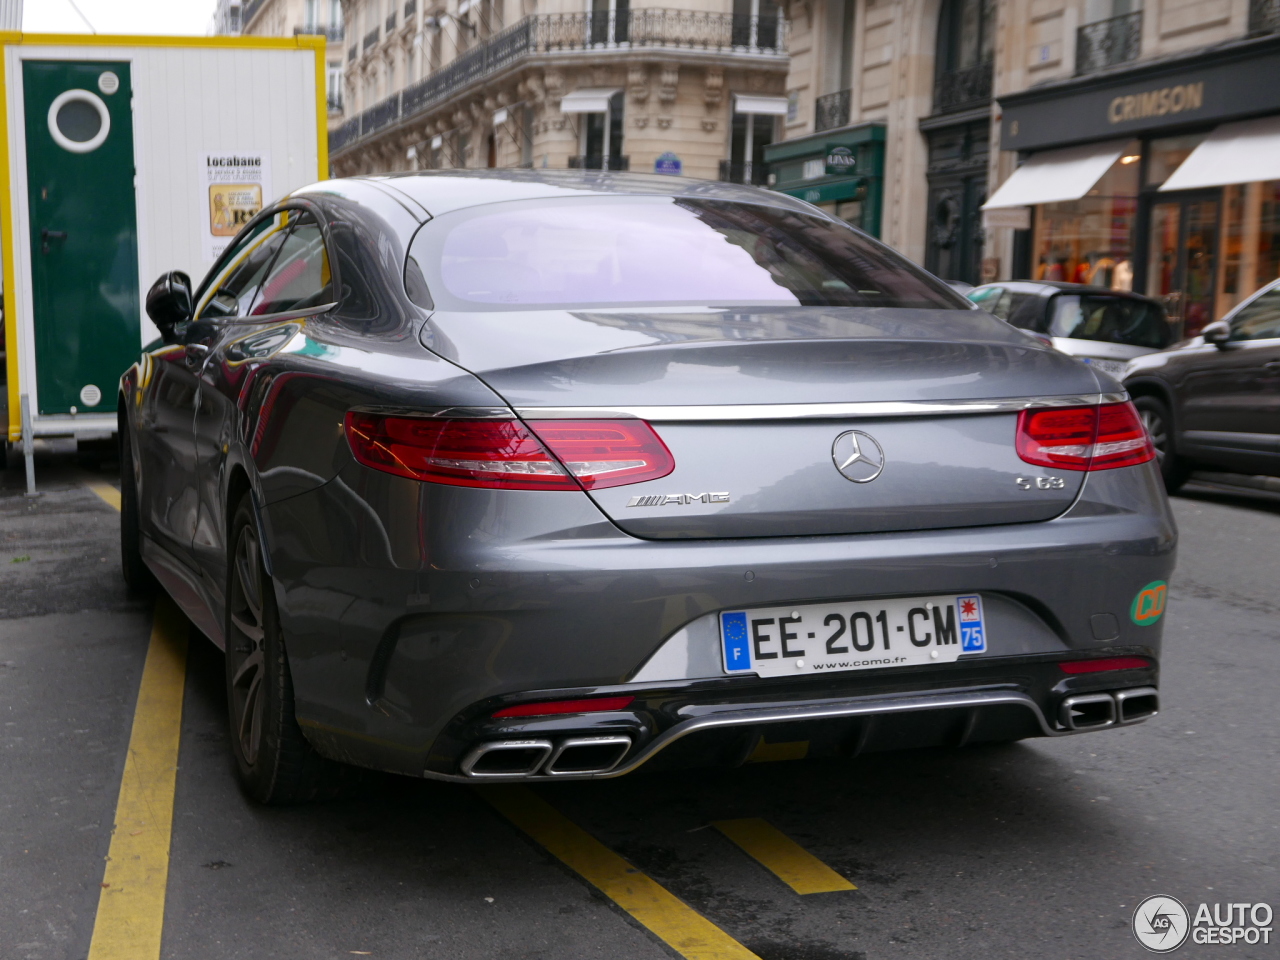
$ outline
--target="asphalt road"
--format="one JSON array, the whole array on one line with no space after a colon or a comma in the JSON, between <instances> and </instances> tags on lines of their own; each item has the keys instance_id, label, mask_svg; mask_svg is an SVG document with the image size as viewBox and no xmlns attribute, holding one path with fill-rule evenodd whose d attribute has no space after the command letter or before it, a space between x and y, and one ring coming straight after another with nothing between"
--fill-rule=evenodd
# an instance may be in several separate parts
<instances>
[{"instance_id":1,"label":"asphalt road","mask_svg":"<svg viewBox=\"0 0 1280 960\"><path fill-rule=\"evenodd\" d=\"M681 773L539 787L541 797L765 960L880 960L884 958L1123 958L1147 956L1128 931L1133 907L1145 896L1168 893L1188 904L1266 901L1280 911L1279 630L1280 502L1191 491L1174 501L1183 539L1169 607L1160 717L1138 727L1005 746L873 755L842 763L781 762L704 775ZM371 775L346 798L304 808L263 810L243 800L230 774L219 653L193 632L187 676L163 945L163 958L525 958L529 960L665 958L678 955L499 815L471 788ZM88 952L135 698L150 631L150 608L128 598L119 577L115 511L83 485L96 478L65 457L41 463L42 498L29 503L13 470L0 479L0 857L0 960L81 959ZM741 816L763 818L858 886L854 891L798 895L708 824ZM1266 946L1184 946L1176 956L1280 958L1276 943Z\"/></svg>"}]
</instances>

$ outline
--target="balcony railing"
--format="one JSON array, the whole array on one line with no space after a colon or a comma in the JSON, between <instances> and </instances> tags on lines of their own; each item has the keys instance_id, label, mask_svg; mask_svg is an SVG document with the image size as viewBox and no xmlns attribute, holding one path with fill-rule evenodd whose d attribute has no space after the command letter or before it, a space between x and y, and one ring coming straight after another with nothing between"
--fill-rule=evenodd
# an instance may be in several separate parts
<instances>
[{"instance_id":1,"label":"balcony railing","mask_svg":"<svg viewBox=\"0 0 1280 960\"><path fill-rule=\"evenodd\" d=\"M935 77L934 94L934 114L958 111L988 103L992 96L993 62L988 60L960 69L938 72Z\"/></svg>"},{"instance_id":2,"label":"balcony railing","mask_svg":"<svg viewBox=\"0 0 1280 960\"><path fill-rule=\"evenodd\" d=\"M568 168L574 169L621 171L629 171L629 156L613 155L606 157L602 155L579 155L568 157Z\"/></svg>"},{"instance_id":3,"label":"balcony railing","mask_svg":"<svg viewBox=\"0 0 1280 960\"><path fill-rule=\"evenodd\" d=\"M779 16L768 17L662 9L631 10L622 15L585 13L533 15L524 19L464 53L436 72L369 109L331 134L329 147L334 152L365 136L431 108L461 90L529 55L562 51L652 48L681 49L762 56L782 55L786 49L786 21ZM377 28L364 38L365 50L378 42Z\"/></svg>"},{"instance_id":4,"label":"balcony railing","mask_svg":"<svg viewBox=\"0 0 1280 960\"><path fill-rule=\"evenodd\" d=\"M341 93L330 93L327 97L327 109L331 112L343 112L343 98Z\"/></svg>"},{"instance_id":5,"label":"balcony railing","mask_svg":"<svg viewBox=\"0 0 1280 960\"><path fill-rule=\"evenodd\" d=\"M379 30L376 26L373 30L366 34L363 40L363 50L367 52L369 49L378 43L380 36Z\"/></svg>"},{"instance_id":6,"label":"balcony railing","mask_svg":"<svg viewBox=\"0 0 1280 960\"><path fill-rule=\"evenodd\" d=\"M1249 31L1251 35L1260 35L1280 32L1280 0L1250 0Z\"/></svg>"},{"instance_id":7,"label":"balcony railing","mask_svg":"<svg viewBox=\"0 0 1280 960\"><path fill-rule=\"evenodd\" d=\"M1108 67L1137 59L1140 53L1142 21L1142 12L1138 11L1080 26L1077 31L1076 62L1076 75L1082 75L1099 71Z\"/></svg>"},{"instance_id":8,"label":"balcony railing","mask_svg":"<svg viewBox=\"0 0 1280 960\"><path fill-rule=\"evenodd\" d=\"M845 126L849 124L851 105L851 90L845 90L815 98L815 132L820 132Z\"/></svg>"},{"instance_id":9,"label":"balcony railing","mask_svg":"<svg viewBox=\"0 0 1280 960\"><path fill-rule=\"evenodd\" d=\"M294 35L322 35L330 42L341 42L344 38L344 30L342 26L311 25L304 24L294 27L293 31Z\"/></svg>"},{"instance_id":10,"label":"balcony railing","mask_svg":"<svg viewBox=\"0 0 1280 960\"><path fill-rule=\"evenodd\" d=\"M743 163L736 163L729 160L720 160L719 165L719 181L726 182L762 186L767 184L767 164Z\"/></svg>"}]
</instances>

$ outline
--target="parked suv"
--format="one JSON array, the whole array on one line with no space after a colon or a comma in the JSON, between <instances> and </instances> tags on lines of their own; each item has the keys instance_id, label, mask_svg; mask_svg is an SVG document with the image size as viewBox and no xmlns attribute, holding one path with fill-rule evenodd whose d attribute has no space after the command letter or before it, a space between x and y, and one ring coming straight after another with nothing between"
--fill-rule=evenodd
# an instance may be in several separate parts
<instances>
[{"instance_id":1,"label":"parked suv","mask_svg":"<svg viewBox=\"0 0 1280 960\"><path fill-rule=\"evenodd\" d=\"M1280 283L1277 279L1196 336L1164 351L1137 358L1129 364L1123 379L1140 412L1158 452L1166 487L1171 493L1184 483L1195 465L1249 475L1280 476Z\"/></svg>"},{"instance_id":2,"label":"parked suv","mask_svg":"<svg viewBox=\"0 0 1280 960\"><path fill-rule=\"evenodd\" d=\"M1130 292L1070 283L1011 281L984 285L967 292L966 296L985 310L1017 327L1049 337L1058 350L1077 357L1116 377L1122 376L1127 361L1137 356L1164 348L1176 339L1162 305L1156 300Z\"/></svg>"}]
</instances>

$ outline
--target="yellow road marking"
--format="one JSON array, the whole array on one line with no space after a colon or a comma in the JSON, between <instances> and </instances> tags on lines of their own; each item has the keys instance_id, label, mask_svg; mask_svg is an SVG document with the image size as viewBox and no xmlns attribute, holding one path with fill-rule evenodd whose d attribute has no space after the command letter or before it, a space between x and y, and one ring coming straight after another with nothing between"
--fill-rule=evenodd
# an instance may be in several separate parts
<instances>
[{"instance_id":1,"label":"yellow road marking","mask_svg":"<svg viewBox=\"0 0 1280 960\"><path fill-rule=\"evenodd\" d=\"M774 743L767 743L761 736L747 762L752 763L785 761L803 759L807 757L810 741L798 741Z\"/></svg>"},{"instance_id":2,"label":"yellow road marking","mask_svg":"<svg viewBox=\"0 0 1280 960\"><path fill-rule=\"evenodd\" d=\"M855 890L855 886L763 819L747 818L714 822L713 826L792 888L798 894L806 894Z\"/></svg>"},{"instance_id":3,"label":"yellow road marking","mask_svg":"<svg viewBox=\"0 0 1280 960\"><path fill-rule=\"evenodd\" d=\"M640 923L688 960L759 960L755 955L708 920L575 824L527 787L511 785L480 788L481 795L514 824L611 899Z\"/></svg>"},{"instance_id":4,"label":"yellow road marking","mask_svg":"<svg viewBox=\"0 0 1280 960\"><path fill-rule=\"evenodd\" d=\"M141 680L130 739L88 960L159 960L166 892L187 649L187 620L169 598L163 596L156 603L150 644Z\"/></svg>"},{"instance_id":5,"label":"yellow road marking","mask_svg":"<svg viewBox=\"0 0 1280 960\"><path fill-rule=\"evenodd\" d=\"M118 511L121 509L121 492L109 484L99 483L90 483L86 485L105 502Z\"/></svg>"}]
</instances>

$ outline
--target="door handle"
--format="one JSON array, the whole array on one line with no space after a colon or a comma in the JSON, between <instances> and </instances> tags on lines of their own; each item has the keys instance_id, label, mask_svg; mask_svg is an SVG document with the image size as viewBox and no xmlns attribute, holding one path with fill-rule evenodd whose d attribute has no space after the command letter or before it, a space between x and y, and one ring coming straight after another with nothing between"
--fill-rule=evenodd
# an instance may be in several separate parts
<instances>
[{"instance_id":1,"label":"door handle","mask_svg":"<svg viewBox=\"0 0 1280 960\"><path fill-rule=\"evenodd\" d=\"M67 232L47 229L41 229L41 236L42 244L41 246L43 255L50 252L49 240L67 240Z\"/></svg>"}]
</instances>

